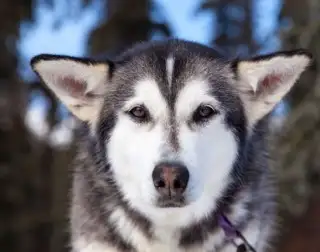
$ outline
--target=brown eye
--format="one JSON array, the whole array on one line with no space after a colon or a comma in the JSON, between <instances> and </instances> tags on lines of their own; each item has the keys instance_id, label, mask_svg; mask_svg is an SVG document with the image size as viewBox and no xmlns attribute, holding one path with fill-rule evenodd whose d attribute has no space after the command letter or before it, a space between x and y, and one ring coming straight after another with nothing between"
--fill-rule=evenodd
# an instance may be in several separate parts
<instances>
[{"instance_id":1,"label":"brown eye","mask_svg":"<svg viewBox=\"0 0 320 252\"><path fill-rule=\"evenodd\" d=\"M193 121L197 123L200 123L205 121L209 119L215 115L219 112L210 106L208 105L200 105L195 111L193 115Z\"/></svg>"},{"instance_id":2,"label":"brown eye","mask_svg":"<svg viewBox=\"0 0 320 252\"><path fill-rule=\"evenodd\" d=\"M132 118L137 121L142 122L148 121L150 117L149 118L149 113L147 109L144 106L140 105L135 107L134 107L127 112L130 116Z\"/></svg>"}]
</instances>

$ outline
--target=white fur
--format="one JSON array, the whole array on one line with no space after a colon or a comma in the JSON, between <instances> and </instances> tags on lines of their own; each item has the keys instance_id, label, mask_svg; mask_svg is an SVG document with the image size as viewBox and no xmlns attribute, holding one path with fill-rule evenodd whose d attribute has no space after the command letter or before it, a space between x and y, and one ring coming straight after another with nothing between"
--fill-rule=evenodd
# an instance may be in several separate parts
<instances>
[{"instance_id":1,"label":"white fur","mask_svg":"<svg viewBox=\"0 0 320 252\"><path fill-rule=\"evenodd\" d=\"M129 242L140 252L147 252L151 251L155 252L172 251L177 251L178 245L178 238L173 229L164 229L156 230L155 234L156 240L154 241L149 240L140 230L139 227L135 226L130 219L126 215L126 214L123 210L119 208L112 213L110 217L111 221L113 221L116 228L117 228L123 239Z\"/></svg>"},{"instance_id":2,"label":"white fur","mask_svg":"<svg viewBox=\"0 0 320 252\"><path fill-rule=\"evenodd\" d=\"M172 84L172 78L174 66L174 59L173 57L169 57L166 62L167 78L169 85L170 87Z\"/></svg>"},{"instance_id":3,"label":"white fur","mask_svg":"<svg viewBox=\"0 0 320 252\"><path fill-rule=\"evenodd\" d=\"M85 237L82 237L78 239L72 244L73 250L73 251L78 252L118 252L118 250L107 245L105 243L99 242L95 240L94 239L90 240Z\"/></svg>"},{"instance_id":4,"label":"white fur","mask_svg":"<svg viewBox=\"0 0 320 252\"><path fill-rule=\"evenodd\" d=\"M272 85L272 89L268 90L261 90L263 94L256 98L248 97L246 92L243 99L250 123L253 124L258 120L271 111L274 107L289 91L310 62L310 58L308 56L299 54L292 56L275 56L269 59L258 61L244 61L239 63L238 67L239 83L235 84L244 91L253 90L251 91L255 92L262 87L258 85L266 78L271 75L276 75L280 77L280 80Z\"/></svg>"},{"instance_id":5,"label":"white fur","mask_svg":"<svg viewBox=\"0 0 320 252\"><path fill-rule=\"evenodd\" d=\"M108 68L107 64L97 64L89 65L76 61L64 59L46 59L38 61L33 65L34 69L41 77L47 85L66 106L80 119L86 121L92 121L97 118L102 104L102 98L91 99L86 99L85 95L89 92L101 96L104 94L106 84L107 80ZM63 83L63 77L68 77L77 81L81 81L86 85L83 94L78 97L73 96L67 83Z\"/></svg>"},{"instance_id":6,"label":"white fur","mask_svg":"<svg viewBox=\"0 0 320 252\"><path fill-rule=\"evenodd\" d=\"M207 103L220 110L219 105L217 101L207 94L209 84L202 80L190 80L182 90L177 99L176 106L176 118L178 126L178 138L180 149L176 152L172 150L167 140L168 136L169 110L164 98L161 94L156 82L152 79L145 79L136 83L135 96L125 104L125 110L137 104L143 103L149 110L155 122L150 125L140 125L130 120L126 114L119 112L118 121L111 135L108 146L110 162L115 174L116 180L124 195L131 205L149 217L156 225L166 227L178 227L185 226L205 216L215 207L215 199L218 198L227 183L229 173L236 157L237 144L233 133L224 124L224 114L222 110L208 125L191 130L187 125L189 118L197 107L203 103ZM168 152L172 154L165 158L176 160L186 165L190 174L190 180L186 192L188 204L185 208L172 208L160 209L154 205L157 194L153 184L151 175L156 163L163 161L163 154Z\"/></svg>"}]
</instances>

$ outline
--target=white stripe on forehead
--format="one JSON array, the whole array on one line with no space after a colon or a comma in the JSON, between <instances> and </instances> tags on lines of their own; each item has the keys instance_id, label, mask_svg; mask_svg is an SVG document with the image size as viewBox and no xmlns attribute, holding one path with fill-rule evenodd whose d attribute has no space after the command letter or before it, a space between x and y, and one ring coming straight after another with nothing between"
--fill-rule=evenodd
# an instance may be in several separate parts
<instances>
[{"instance_id":1,"label":"white stripe on forehead","mask_svg":"<svg viewBox=\"0 0 320 252\"><path fill-rule=\"evenodd\" d=\"M170 88L172 84L172 79L174 64L174 58L170 56L167 60L166 62L167 78L169 85Z\"/></svg>"},{"instance_id":2,"label":"white stripe on forehead","mask_svg":"<svg viewBox=\"0 0 320 252\"><path fill-rule=\"evenodd\" d=\"M168 107L165 99L162 94L156 81L156 80L151 77L147 77L136 82L134 86L134 96L127 101L125 105L126 109L130 109L132 106L141 105L141 104L145 105L148 110L150 110L151 114L157 116L157 117L161 116L162 117L168 114Z\"/></svg>"},{"instance_id":3,"label":"white stripe on forehead","mask_svg":"<svg viewBox=\"0 0 320 252\"><path fill-rule=\"evenodd\" d=\"M182 117L188 116L201 104L207 104L211 105L216 108L220 107L219 106L219 102L213 96L209 95L209 86L207 81L199 78L200 79L195 79L187 81L184 86L179 93L177 99L175 106L177 116Z\"/></svg>"}]
</instances>

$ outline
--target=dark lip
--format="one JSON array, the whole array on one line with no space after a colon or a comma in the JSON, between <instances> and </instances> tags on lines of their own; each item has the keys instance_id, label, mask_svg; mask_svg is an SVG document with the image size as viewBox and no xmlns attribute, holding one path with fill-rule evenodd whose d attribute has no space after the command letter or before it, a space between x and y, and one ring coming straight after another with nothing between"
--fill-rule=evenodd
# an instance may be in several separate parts
<instances>
[{"instance_id":1,"label":"dark lip","mask_svg":"<svg viewBox=\"0 0 320 252\"><path fill-rule=\"evenodd\" d=\"M187 205L185 200L184 198L181 198L177 199L158 199L157 204L158 207L163 208L179 208L183 207Z\"/></svg>"}]
</instances>

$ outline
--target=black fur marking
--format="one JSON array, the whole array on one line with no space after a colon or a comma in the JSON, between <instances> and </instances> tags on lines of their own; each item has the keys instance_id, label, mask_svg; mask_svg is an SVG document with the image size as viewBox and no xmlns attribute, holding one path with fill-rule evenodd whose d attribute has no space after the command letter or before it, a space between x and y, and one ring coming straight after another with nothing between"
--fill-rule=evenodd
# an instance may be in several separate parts
<instances>
[{"instance_id":1,"label":"black fur marking","mask_svg":"<svg viewBox=\"0 0 320 252\"><path fill-rule=\"evenodd\" d=\"M101 61L96 60L89 58L82 58L64 55L59 55L45 54L41 54L32 58L30 61L31 66L34 68L35 64L36 64L41 61L63 60L75 61L76 62L87 65L103 64L107 64L107 65L112 67L113 69L113 64L112 62L107 60Z\"/></svg>"},{"instance_id":2,"label":"black fur marking","mask_svg":"<svg viewBox=\"0 0 320 252\"><path fill-rule=\"evenodd\" d=\"M104 170L108 170L109 168L109 164L106 160L107 151L106 150L106 143L109 139L111 130L115 125L116 121L115 115L110 115L108 116L103 118L98 124L96 131L96 140L95 138L96 143L96 147L97 153L93 156L95 156L97 160L101 160L103 163Z\"/></svg>"},{"instance_id":3,"label":"black fur marking","mask_svg":"<svg viewBox=\"0 0 320 252\"><path fill-rule=\"evenodd\" d=\"M256 56L250 59L250 61L257 61L268 60L274 57L280 56L285 57L289 57L289 58L296 55L300 55L308 57L310 59L314 58L313 57L313 55L308 51L304 49L295 49L297 50L293 50L283 51L277 52L265 55L262 55Z\"/></svg>"},{"instance_id":4,"label":"black fur marking","mask_svg":"<svg viewBox=\"0 0 320 252\"><path fill-rule=\"evenodd\" d=\"M180 239L179 244L181 247L186 248L190 246L203 243L204 241L208 239L209 235L211 234L218 228L216 211L214 211L206 218L201 221L186 228L181 230L181 235Z\"/></svg>"},{"instance_id":5,"label":"black fur marking","mask_svg":"<svg viewBox=\"0 0 320 252\"><path fill-rule=\"evenodd\" d=\"M151 222L145 217L130 207L129 206L127 202L124 202L123 205L123 210L127 213L127 217L134 223L134 225L138 227L142 232L150 241L155 238L153 236L153 235Z\"/></svg>"}]
</instances>

